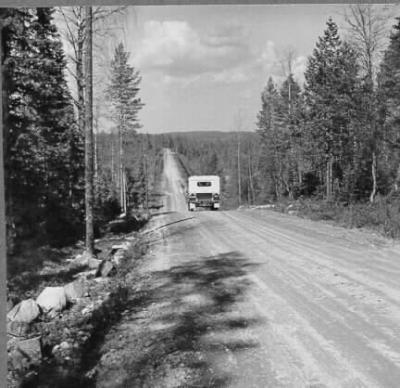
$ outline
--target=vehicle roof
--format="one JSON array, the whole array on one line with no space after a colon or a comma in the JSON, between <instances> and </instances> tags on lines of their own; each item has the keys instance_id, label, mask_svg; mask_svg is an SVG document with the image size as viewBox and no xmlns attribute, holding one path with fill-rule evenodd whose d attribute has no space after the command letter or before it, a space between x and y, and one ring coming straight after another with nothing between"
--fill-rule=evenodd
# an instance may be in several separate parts
<instances>
[{"instance_id":1,"label":"vehicle roof","mask_svg":"<svg viewBox=\"0 0 400 388\"><path fill-rule=\"evenodd\" d=\"M206 179L204 180L209 179L220 179L220 177L216 175L192 175L194 176L189 176L189 179L197 180Z\"/></svg>"}]
</instances>

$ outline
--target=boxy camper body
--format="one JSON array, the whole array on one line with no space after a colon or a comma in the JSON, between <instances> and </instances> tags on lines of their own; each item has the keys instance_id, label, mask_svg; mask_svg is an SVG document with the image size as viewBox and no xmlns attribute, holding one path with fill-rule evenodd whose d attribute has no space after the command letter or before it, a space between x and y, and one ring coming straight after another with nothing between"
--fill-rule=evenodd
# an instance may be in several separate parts
<instances>
[{"instance_id":1,"label":"boxy camper body","mask_svg":"<svg viewBox=\"0 0 400 388\"><path fill-rule=\"evenodd\" d=\"M220 180L219 176L206 175L202 176L190 176L188 179L188 210L193 211L198 207L202 207L209 208L213 210L219 209L220 205Z\"/></svg>"}]
</instances>

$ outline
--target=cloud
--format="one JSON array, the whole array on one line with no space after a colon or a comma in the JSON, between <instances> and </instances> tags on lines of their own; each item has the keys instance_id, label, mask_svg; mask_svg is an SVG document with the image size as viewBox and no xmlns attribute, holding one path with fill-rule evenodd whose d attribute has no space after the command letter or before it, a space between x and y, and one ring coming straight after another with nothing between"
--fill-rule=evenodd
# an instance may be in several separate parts
<instances>
[{"instance_id":1,"label":"cloud","mask_svg":"<svg viewBox=\"0 0 400 388\"><path fill-rule=\"evenodd\" d=\"M275 81L279 83L283 82L286 77L287 71L282 64L286 59L289 51L293 56L291 60L292 64L292 72L296 81L302 84L304 81L304 71L306 70L307 58L304 56L297 56L292 48L288 48L281 50L277 50L275 43L272 41L267 41L259 56L257 63L261 66L263 73L267 78L271 76Z\"/></svg>"},{"instance_id":2,"label":"cloud","mask_svg":"<svg viewBox=\"0 0 400 388\"><path fill-rule=\"evenodd\" d=\"M144 36L136 51L135 62L141 69L162 71L168 78L192 77L204 74L221 74L218 78L223 79L223 74L228 74L230 69L234 69L248 61L251 54L242 28L234 26L224 26L205 34L201 34L184 21L153 21L145 22L144 29Z\"/></svg>"},{"instance_id":3,"label":"cloud","mask_svg":"<svg viewBox=\"0 0 400 388\"><path fill-rule=\"evenodd\" d=\"M305 80L304 74L306 69L307 63L307 58L304 56L298 56L295 60L293 66L293 73L295 80L301 84L303 84Z\"/></svg>"}]
</instances>

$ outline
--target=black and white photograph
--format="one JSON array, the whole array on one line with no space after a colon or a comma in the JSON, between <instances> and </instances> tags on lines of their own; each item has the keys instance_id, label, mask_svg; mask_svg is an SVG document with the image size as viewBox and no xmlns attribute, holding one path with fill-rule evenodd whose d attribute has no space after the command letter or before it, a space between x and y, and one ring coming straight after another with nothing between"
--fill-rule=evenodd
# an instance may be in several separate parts
<instances>
[{"instance_id":1,"label":"black and white photograph","mask_svg":"<svg viewBox=\"0 0 400 388\"><path fill-rule=\"evenodd\" d=\"M1 250L5 249L3 316L7 371L0 385L11 388L400 388L400 5L395 3L248 3L173 4L166 1L156 5L104 5L94 4L0 6L1 96L0 219Z\"/></svg>"}]
</instances>

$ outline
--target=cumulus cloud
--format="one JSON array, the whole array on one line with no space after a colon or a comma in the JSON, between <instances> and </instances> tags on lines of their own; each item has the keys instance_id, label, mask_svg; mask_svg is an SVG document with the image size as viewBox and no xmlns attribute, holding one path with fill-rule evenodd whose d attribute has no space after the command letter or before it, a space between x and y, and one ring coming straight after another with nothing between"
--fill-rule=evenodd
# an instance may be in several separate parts
<instances>
[{"instance_id":1,"label":"cumulus cloud","mask_svg":"<svg viewBox=\"0 0 400 388\"><path fill-rule=\"evenodd\" d=\"M186 87L193 84L208 82L226 84L243 83L261 77L265 78L272 76L279 84L285 78L281 63L283 54L273 41L269 40L262 46L252 45L251 38L243 26L230 24L222 25L208 31L198 31L186 21L178 21L174 20L164 21L151 20L144 23L144 35L135 51L135 64L142 72L155 71L161 75L163 84L176 84L182 87ZM301 83L304 81L304 72L306 64L306 58L302 56L293 56L293 73L297 81Z\"/></svg>"},{"instance_id":2,"label":"cumulus cloud","mask_svg":"<svg viewBox=\"0 0 400 388\"><path fill-rule=\"evenodd\" d=\"M136 51L135 61L140 69L146 69L161 70L168 77L191 77L208 73L214 74L221 73L227 75L230 69L234 69L249 60L251 54L242 29L234 26L225 26L206 34L201 34L184 21L153 21L145 22L144 29L144 37ZM222 74L219 79L224 79Z\"/></svg>"}]
</instances>

